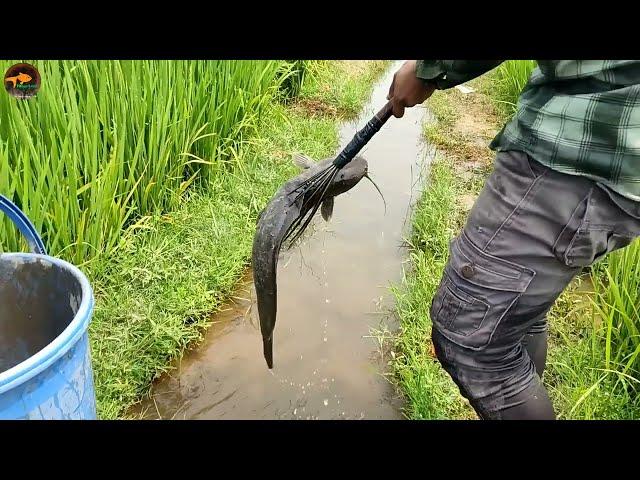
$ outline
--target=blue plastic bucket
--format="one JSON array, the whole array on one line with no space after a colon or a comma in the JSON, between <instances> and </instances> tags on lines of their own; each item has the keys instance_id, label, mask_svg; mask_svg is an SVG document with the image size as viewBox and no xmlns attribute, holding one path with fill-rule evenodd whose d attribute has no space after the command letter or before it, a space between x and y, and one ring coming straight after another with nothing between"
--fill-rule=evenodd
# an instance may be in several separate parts
<instances>
[{"instance_id":1,"label":"blue plastic bucket","mask_svg":"<svg viewBox=\"0 0 640 480\"><path fill-rule=\"evenodd\" d=\"M93 293L87 278L79 269L67 262L47 255L42 241L32 224L12 202L0 195L0 210L10 218L27 240L33 253L0 253L0 419L96 419L96 404L88 335L88 328L93 310Z\"/></svg>"}]
</instances>

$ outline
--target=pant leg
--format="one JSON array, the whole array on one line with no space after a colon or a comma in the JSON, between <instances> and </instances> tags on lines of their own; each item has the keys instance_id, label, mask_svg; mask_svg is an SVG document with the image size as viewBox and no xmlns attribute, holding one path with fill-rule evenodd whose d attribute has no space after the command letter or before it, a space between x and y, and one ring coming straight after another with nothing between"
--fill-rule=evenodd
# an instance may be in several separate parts
<instances>
[{"instance_id":1,"label":"pant leg","mask_svg":"<svg viewBox=\"0 0 640 480\"><path fill-rule=\"evenodd\" d=\"M548 346L548 332L546 326L546 320L545 318L544 329L532 328L525 334L522 343L528 354L534 363L536 373L542 378L545 369ZM539 325L533 325L536 327Z\"/></svg>"},{"instance_id":2,"label":"pant leg","mask_svg":"<svg viewBox=\"0 0 640 480\"><path fill-rule=\"evenodd\" d=\"M640 233L640 221L617 208L595 184L586 178L561 174L545 167L519 152L502 152L497 155L494 169L470 214L462 233L451 244L450 256L439 288L432 303L433 339L438 358L482 418L554 418L552 406L537 373L544 369L546 343L536 330L559 295L582 267L590 264L612 249L619 248L630 241L629 232ZM604 236L589 227L606 220L608 227ZM614 230L627 232L628 241L611 234ZM529 332L533 332L532 338L525 338Z\"/></svg>"}]
</instances>

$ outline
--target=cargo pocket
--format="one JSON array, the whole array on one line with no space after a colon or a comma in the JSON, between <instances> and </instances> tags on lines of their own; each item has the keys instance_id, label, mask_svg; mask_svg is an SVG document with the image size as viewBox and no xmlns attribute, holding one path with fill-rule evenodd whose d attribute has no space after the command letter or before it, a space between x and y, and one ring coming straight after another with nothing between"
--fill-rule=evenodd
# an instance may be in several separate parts
<instances>
[{"instance_id":1,"label":"cargo pocket","mask_svg":"<svg viewBox=\"0 0 640 480\"><path fill-rule=\"evenodd\" d=\"M568 266L581 267L587 267L599 261L609 253L629 245L635 237L631 234L624 234L613 231L609 228L601 227L593 227L579 230L574 238L571 246L567 251L565 255L565 261Z\"/></svg>"},{"instance_id":2,"label":"cargo pocket","mask_svg":"<svg viewBox=\"0 0 640 480\"><path fill-rule=\"evenodd\" d=\"M554 254L558 260L570 267L587 267L597 262L609 253L629 245L640 232L640 222L636 219L621 211L616 211L605 208L609 201L597 188L593 188L589 193L575 209L572 216L554 244Z\"/></svg>"},{"instance_id":3,"label":"cargo pocket","mask_svg":"<svg viewBox=\"0 0 640 480\"><path fill-rule=\"evenodd\" d=\"M535 274L533 270L498 258L481 251L463 233L451 243L449 262L445 269L445 274L432 304L431 316L434 326L440 333L451 341L463 347L479 351L488 345L498 325L528 287Z\"/></svg>"}]
</instances>

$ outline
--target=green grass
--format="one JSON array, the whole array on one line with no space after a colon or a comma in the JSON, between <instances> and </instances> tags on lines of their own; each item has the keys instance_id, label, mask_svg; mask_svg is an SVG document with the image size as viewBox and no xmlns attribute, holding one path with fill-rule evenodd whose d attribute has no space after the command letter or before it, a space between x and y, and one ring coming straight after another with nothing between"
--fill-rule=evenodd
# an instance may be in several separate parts
<instances>
[{"instance_id":1,"label":"green grass","mask_svg":"<svg viewBox=\"0 0 640 480\"><path fill-rule=\"evenodd\" d=\"M622 365L611 362L607 368L607 333L611 324L599 312L600 299L594 294L589 275L585 275L575 281L561 296L549 314L550 334L549 354L544 379L559 418L584 420L589 419L640 419L640 400L634 387L636 383L627 373L620 375ZM594 300L599 307L594 308Z\"/></svg>"},{"instance_id":2,"label":"green grass","mask_svg":"<svg viewBox=\"0 0 640 480\"><path fill-rule=\"evenodd\" d=\"M335 76L335 61L320 61L308 66L307 70L309 78L300 91L299 97L310 102L329 107L337 115L344 118L352 117L358 114L371 91L369 87L373 81L379 77L387 68L391 62L382 60L370 61L368 66L364 68L362 63L348 62L339 62L341 75Z\"/></svg>"},{"instance_id":3,"label":"green grass","mask_svg":"<svg viewBox=\"0 0 640 480\"><path fill-rule=\"evenodd\" d=\"M606 332L604 343L605 351L605 369L614 369L622 374L640 377L640 275L637 268L640 264L640 241L636 241L629 246L611 254L601 269L594 269L593 282L596 294L594 303L598 313L603 319L603 327Z\"/></svg>"},{"instance_id":4,"label":"green grass","mask_svg":"<svg viewBox=\"0 0 640 480\"><path fill-rule=\"evenodd\" d=\"M308 69L318 62L307 60L291 60L283 63L283 64L278 74L281 79L279 90L281 94L280 97L284 104L289 102L289 101L298 97L308 75Z\"/></svg>"},{"instance_id":5,"label":"green grass","mask_svg":"<svg viewBox=\"0 0 640 480\"><path fill-rule=\"evenodd\" d=\"M518 98L526 85L533 70L537 64L534 60L507 60L499 66L491 73L492 77L491 87L493 91L491 95L505 119L511 117L516 111Z\"/></svg>"},{"instance_id":6,"label":"green grass","mask_svg":"<svg viewBox=\"0 0 640 480\"><path fill-rule=\"evenodd\" d=\"M293 106L271 104L264 112L254 136L242 143L228 164L226 173L213 180L208 189L194 188L173 213L153 216L136 234L127 234L116 249L88 266L88 272L96 291L96 309L90 332L99 415L103 419L123 417L128 408L147 392L153 379L171 367L171 362L180 356L188 346L196 344L202 337L210 318L232 292L249 261L257 214L284 181L298 172L291 162L291 152L300 151L316 158L329 156L338 145L338 119L324 116L309 117L305 111ZM338 64L324 65L325 80L337 84L354 80L345 78L344 69ZM360 75L361 89L370 91L375 75ZM336 100L361 106L366 97ZM343 95L354 95L354 90L344 89ZM317 86L324 84L314 78Z\"/></svg>"},{"instance_id":7,"label":"green grass","mask_svg":"<svg viewBox=\"0 0 640 480\"><path fill-rule=\"evenodd\" d=\"M552 350L551 379L554 385L556 403L564 405L567 418L584 419L640 419L640 397L637 392L640 381L640 332L640 277L637 270L640 263L640 243L637 241L627 247L611 254L594 268L588 278L590 285L590 294L580 296L570 292L565 295L564 306L561 301L554 310L562 313L557 315L554 324L558 348Z\"/></svg>"},{"instance_id":8,"label":"green grass","mask_svg":"<svg viewBox=\"0 0 640 480\"><path fill-rule=\"evenodd\" d=\"M281 86L290 76L292 64L279 61L32 61L41 74L41 88L37 96L26 102L0 94L0 191L18 204L42 235L49 252L81 266L93 259L116 248L126 228L146 220L146 216L174 209L190 184L214 182L226 172L228 164L238 159L237 151L244 138L253 134L262 114L275 98L282 96ZM16 251L23 246L16 231L4 218L0 232L0 251ZM14 62L0 61L3 71Z\"/></svg>"},{"instance_id":9,"label":"green grass","mask_svg":"<svg viewBox=\"0 0 640 480\"><path fill-rule=\"evenodd\" d=\"M464 141L462 135L454 130L454 126L456 118L456 111L448 100L450 92L436 92L430 98L427 103L429 110L434 117L434 121L425 123L424 128L424 138L431 144L439 148L451 151L456 149Z\"/></svg>"},{"instance_id":10,"label":"green grass","mask_svg":"<svg viewBox=\"0 0 640 480\"><path fill-rule=\"evenodd\" d=\"M431 302L439 283L448 255L448 244L460 228L462 219L455 198L469 187L457 180L452 166L447 160L439 159L432 164L429 174L429 182L417 204L413 219L413 231L409 241L411 269L404 275L402 285L394 289L397 313L401 326L394 342L395 357L392 363L396 379L407 400L406 414L408 418L417 419L473 418L474 414L466 402L460 395L456 386L431 353L431 323L429 313Z\"/></svg>"}]
</instances>

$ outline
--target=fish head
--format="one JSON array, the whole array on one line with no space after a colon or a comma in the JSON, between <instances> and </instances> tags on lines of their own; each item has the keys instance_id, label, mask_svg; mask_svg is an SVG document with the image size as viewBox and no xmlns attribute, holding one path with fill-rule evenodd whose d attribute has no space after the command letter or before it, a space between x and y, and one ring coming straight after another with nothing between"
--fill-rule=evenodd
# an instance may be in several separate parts
<instances>
[{"instance_id":1,"label":"fish head","mask_svg":"<svg viewBox=\"0 0 640 480\"><path fill-rule=\"evenodd\" d=\"M18 77L17 75L19 81L24 82L28 82L32 80L32 77L29 75L25 73L19 73Z\"/></svg>"},{"instance_id":2,"label":"fish head","mask_svg":"<svg viewBox=\"0 0 640 480\"><path fill-rule=\"evenodd\" d=\"M368 169L368 163L363 157L357 156L338 171L327 191L327 196L336 196L346 192L359 183L361 179L367 175Z\"/></svg>"}]
</instances>

